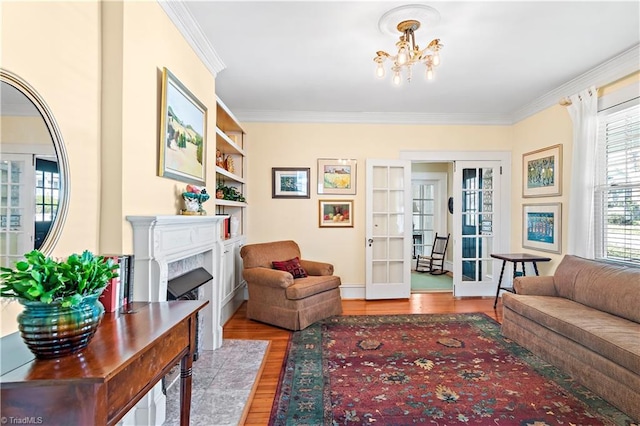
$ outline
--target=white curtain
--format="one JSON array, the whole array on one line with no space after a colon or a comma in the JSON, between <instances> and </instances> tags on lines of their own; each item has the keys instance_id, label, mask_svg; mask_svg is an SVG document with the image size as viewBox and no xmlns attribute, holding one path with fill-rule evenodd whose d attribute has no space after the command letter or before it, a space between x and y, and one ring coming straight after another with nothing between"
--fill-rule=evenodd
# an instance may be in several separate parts
<instances>
[{"instance_id":1,"label":"white curtain","mask_svg":"<svg viewBox=\"0 0 640 426\"><path fill-rule=\"evenodd\" d=\"M594 86L570 97L571 104L567 107L573 122L573 141L572 164L568 212L568 244L567 253L587 258L594 258L594 191L596 168L597 131L597 90Z\"/></svg>"}]
</instances>

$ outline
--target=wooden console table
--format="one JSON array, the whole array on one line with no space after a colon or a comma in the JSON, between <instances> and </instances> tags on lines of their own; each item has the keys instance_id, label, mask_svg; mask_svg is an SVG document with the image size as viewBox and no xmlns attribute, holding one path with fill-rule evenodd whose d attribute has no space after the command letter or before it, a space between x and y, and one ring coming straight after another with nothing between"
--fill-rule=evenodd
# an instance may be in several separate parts
<instances>
[{"instance_id":1,"label":"wooden console table","mask_svg":"<svg viewBox=\"0 0 640 426\"><path fill-rule=\"evenodd\" d=\"M517 264L521 262L522 268L522 275L525 276L525 262L532 262L536 275L539 275L537 267L537 262L543 262L550 261L550 258L541 256L533 255L526 253L511 253L509 254L491 254L490 256L497 259L503 260L502 266L495 298L494 303L494 309L496 308L500 289L504 290L514 292L513 288L509 287L502 287L502 281L505 267L507 262L513 262L513 274L514 280L517 275Z\"/></svg>"},{"instance_id":2,"label":"wooden console table","mask_svg":"<svg viewBox=\"0 0 640 426\"><path fill-rule=\"evenodd\" d=\"M78 353L61 358L49 360L36 360L17 333L0 339L2 370L0 378L0 414L10 424L28 418L35 424L58 425L115 425L176 363L181 362L181 425L189 425L193 355L195 348L196 314L209 302L205 300L198 301L136 302L127 305L124 312L106 314L89 346Z\"/></svg>"}]
</instances>

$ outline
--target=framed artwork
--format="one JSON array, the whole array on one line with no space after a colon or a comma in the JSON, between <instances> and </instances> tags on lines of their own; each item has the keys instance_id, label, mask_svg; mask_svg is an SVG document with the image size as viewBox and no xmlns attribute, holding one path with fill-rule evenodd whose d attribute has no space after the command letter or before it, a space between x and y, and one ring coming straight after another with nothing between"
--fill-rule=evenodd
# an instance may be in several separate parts
<instances>
[{"instance_id":1,"label":"framed artwork","mask_svg":"<svg viewBox=\"0 0 640 426\"><path fill-rule=\"evenodd\" d=\"M162 90L161 123L159 149L159 160L158 175L164 177L199 185L205 185L206 141L206 130L207 108L165 67L162 74Z\"/></svg>"},{"instance_id":2,"label":"framed artwork","mask_svg":"<svg viewBox=\"0 0 640 426\"><path fill-rule=\"evenodd\" d=\"M523 241L522 246L526 248L556 253L561 253L561 203L551 203L547 204L523 204Z\"/></svg>"},{"instance_id":3,"label":"framed artwork","mask_svg":"<svg viewBox=\"0 0 640 426\"><path fill-rule=\"evenodd\" d=\"M356 160L342 159L318 159L318 194L337 194L356 195L356 172L357 164Z\"/></svg>"},{"instance_id":4,"label":"framed artwork","mask_svg":"<svg viewBox=\"0 0 640 426\"><path fill-rule=\"evenodd\" d=\"M310 168L272 168L272 198L310 198Z\"/></svg>"},{"instance_id":5,"label":"framed artwork","mask_svg":"<svg viewBox=\"0 0 640 426\"><path fill-rule=\"evenodd\" d=\"M353 227L353 200L319 200L319 227L323 228L328 227Z\"/></svg>"},{"instance_id":6,"label":"framed artwork","mask_svg":"<svg viewBox=\"0 0 640 426\"><path fill-rule=\"evenodd\" d=\"M562 144L549 147L523 154L523 198L553 196L561 195L562 189L561 183L562 169Z\"/></svg>"}]
</instances>

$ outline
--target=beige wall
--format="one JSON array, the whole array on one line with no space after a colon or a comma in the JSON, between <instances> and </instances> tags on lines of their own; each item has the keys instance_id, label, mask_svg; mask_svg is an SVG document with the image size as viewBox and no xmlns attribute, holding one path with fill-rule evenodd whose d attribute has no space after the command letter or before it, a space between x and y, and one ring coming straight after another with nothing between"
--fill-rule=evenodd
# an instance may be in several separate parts
<instances>
[{"instance_id":1,"label":"beige wall","mask_svg":"<svg viewBox=\"0 0 640 426\"><path fill-rule=\"evenodd\" d=\"M216 103L214 78L173 25L166 14L156 2L124 2L121 17L118 11L106 11L114 28L122 27L122 33L109 34L113 38L122 37L121 52L111 64L102 64L104 68L119 71L121 76L106 81L116 93L122 93L121 100L115 95L106 100L104 113L111 117L118 131L112 131L103 139L103 147L112 152L106 154L115 157L115 161L108 161L103 174L105 181L110 183L102 189L111 201L105 200L102 204L102 220L100 248L102 252L133 252L131 227L125 216L134 215L176 214L181 207L181 194L185 189L185 183L157 176L161 99L161 79L163 67L167 67L186 88L208 108L207 123L209 148L215 144L215 107ZM215 170L213 166L215 148L210 148L205 154L209 160L206 164L206 180L211 191L215 185Z\"/></svg>"},{"instance_id":2,"label":"beige wall","mask_svg":"<svg viewBox=\"0 0 640 426\"><path fill-rule=\"evenodd\" d=\"M354 124L285 124L245 123L248 139L248 184L247 198L249 205L248 242L260 242L283 239L294 239L300 244L303 257L331 262L346 285L363 285L365 281L364 259L365 253L365 159L398 159L400 150L437 150L445 146L452 151L476 150L480 149L510 151L512 142L510 126L413 126ZM317 158L348 158L357 160L357 194L353 196L318 196L317 191ZM311 199L271 199L271 167L311 167ZM354 199L354 228L318 228L318 199Z\"/></svg>"},{"instance_id":3,"label":"beige wall","mask_svg":"<svg viewBox=\"0 0 640 426\"><path fill-rule=\"evenodd\" d=\"M0 143L7 144L23 144L46 145L50 145L53 153L53 146L51 138L46 125L41 117L13 116L8 116L2 115L0 118Z\"/></svg>"},{"instance_id":4,"label":"beige wall","mask_svg":"<svg viewBox=\"0 0 640 426\"><path fill-rule=\"evenodd\" d=\"M70 207L64 231L52 255L63 256L86 249L98 252L132 252L131 229L124 216L147 214L176 214L178 209L178 193L182 192L184 184L157 176L157 154L162 68L167 67L202 102L209 107L208 129L215 128L215 86L213 77L181 36L157 2L23 2L1 1L1 66L26 80L48 104L60 128L69 157L70 181ZM16 331L15 318L19 308L15 303L7 305L2 303L1 335ZM215 181L214 168L207 169L207 180L213 185Z\"/></svg>"},{"instance_id":5,"label":"beige wall","mask_svg":"<svg viewBox=\"0 0 640 426\"><path fill-rule=\"evenodd\" d=\"M26 80L41 96L49 106L60 128L69 157L71 175L70 194L70 206L66 227L53 254L61 256L85 249L98 250L98 217L100 191L98 170L99 160L99 56L99 5L94 2L13 2L2 1L1 6L1 66Z\"/></svg>"},{"instance_id":6,"label":"beige wall","mask_svg":"<svg viewBox=\"0 0 640 426\"><path fill-rule=\"evenodd\" d=\"M563 254L546 253L522 248L522 204L554 203L562 202L562 234L561 247L564 254L567 244L566 222L568 215L568 205L572 160L572 125L570 117L564 106L556 105L513 125L513 138L512 175L513 179L512 196L511 249L515 252L526 252L550 257L553 261L538 264L541 275L551 274L562 258ZM561 144L563 155L561 179L562 185L562 196L527 198L522 198L523 188L523 154L556 144Z\"/></svg>"}]
</instances>

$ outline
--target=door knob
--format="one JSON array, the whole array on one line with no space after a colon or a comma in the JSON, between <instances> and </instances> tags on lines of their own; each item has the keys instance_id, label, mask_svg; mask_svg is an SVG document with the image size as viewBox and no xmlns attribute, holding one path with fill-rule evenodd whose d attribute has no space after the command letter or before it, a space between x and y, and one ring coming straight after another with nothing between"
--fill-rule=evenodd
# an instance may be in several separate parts
<instances>
[{"instance_id":1,"label":"door knob","mask_svg":"<svg viewBox=\"0 0 640 426\"><path fill-rule=\"evenodd\" d=\"M369 247L371 247L374 240L371 238L370 238L367 240Z\"/></svg>"}]
</instances>

